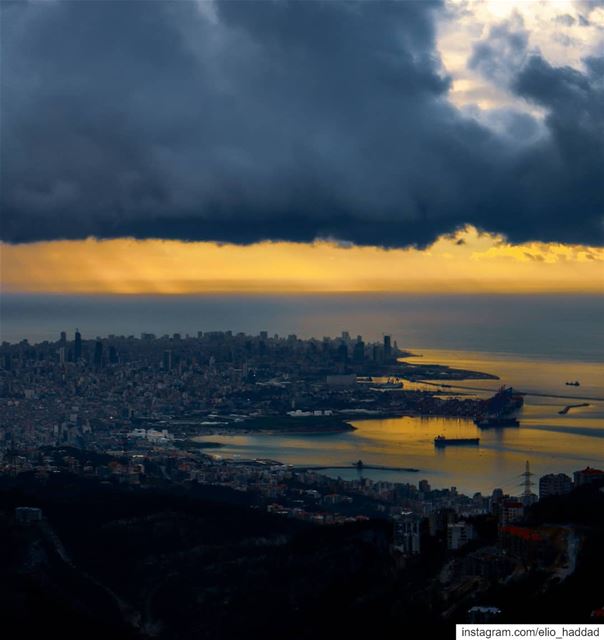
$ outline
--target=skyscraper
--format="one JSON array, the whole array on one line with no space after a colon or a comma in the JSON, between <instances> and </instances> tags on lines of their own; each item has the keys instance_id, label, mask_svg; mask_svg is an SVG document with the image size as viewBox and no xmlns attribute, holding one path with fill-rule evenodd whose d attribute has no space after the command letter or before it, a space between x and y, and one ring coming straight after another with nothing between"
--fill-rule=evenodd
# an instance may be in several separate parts
<instances>
[{"instance_id":1,"label":"skyscraper","mask_svg":"<svg viewBox=\"0 0 604 640\"><path fill-rule=\"evenodd\" d=\"M383 340L384 348L384 356L385 360L390 358L392 354L391 341L391 336L389 335L385 335Z\"/></svg>"},{"instance_id":2,"label":"skyscraper","mask_svg":"<svg viewBox=\"0 0 604 640\"><path fill-rule=\"evenodd\" d=\"M417 515L411 512L402 512L394 517L394 547L406 555L414 555L419 554L420 550L420 528L419 530L420 519Z\"/></svg>"},{"instance_id":3,"label":"skyscraper","mask_svg":"<svg viewBox=\"0 0 604 640\"><path fill-rule=\"evenodd\" d=\"M348 361L348 348L345 342L342 342L337 348L337 360L339 364L345 366Z\"/></svg>"},{"instance_id":4,"label":"skyscraper","mask_svg":"<svg viewBox=\"0 0 604 640\"><path fill-rule=\"evenodd\" d=\"M103 344L101 340L97 339L95 343L94 358L94 364L96 368L102 367L103 361Z\"/></svg>"},{"instance_id":5,"label":"skyscraper","mask_svg":"<svg viewBox=\"0 0 604 640\"><path fill-rule=\"evenodd\" d=\"M74 359L76 363L81 359L82 355L82 338L80 333L78 329L76 329L75 334L74 355Z\"/></svg>"},{"instance_id":6,"label":"skyscraper","mask_svg":"<svg viewBox=\"0 0 604 640\"><path fill-rule=\"evenodd\" d=\"M355 363L362 363L365 358L365 344L362 340L360 335L354 345L353 350L353 359Z\"/></svg>"}]
</instances>

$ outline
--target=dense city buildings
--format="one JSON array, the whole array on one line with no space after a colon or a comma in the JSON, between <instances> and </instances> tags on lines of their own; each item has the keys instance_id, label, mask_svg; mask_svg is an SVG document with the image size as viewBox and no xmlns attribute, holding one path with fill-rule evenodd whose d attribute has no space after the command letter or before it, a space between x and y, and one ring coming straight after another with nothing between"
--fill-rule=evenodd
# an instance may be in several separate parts
<instances>
[{"instance_id":1,"label":"dense city buildings","mask_svg":"<svg viewBox=\"0 0 604 640\"><path fill-rule=\"evenodd\" d=\"M29 537L40 535L68 565L71 561L62 539L72 529L63 527L60 535L53 527L66 513L34 497L58 481L93 493L117 490L119 500L135 496L210 496L216 503L241 505L246 511L238 519L270 517L266 536L274 535L284 545L279 522L346 535L347 527L359 527L359 540L379 554L383 575L406 575L419 592L438 590L437 621L504 619L508 612L497 592L511 580L531 579L535 573L561 582L572 574L590 534L569 521L558 522L549 505L583 491L598 492L604 481L604 471L589 467L575 472L573 480L565 474L548 474L539 479L540 502L532 492L533 474L527 461L516 496L495 487L490 494L463 495L456 487L434 488L425 477L413 482L374 481L366 476L367 463L352 460L348 468L356 470L355 479L335 477L319 468L287 464L275 459L222 456L211 435L261 434L279 432L317 436L354 430L349 421L372 416L446 416L471 418L489 411L511 393L484 400L418 389L408 381L484 377L482 373L455 370L435 365L409 365L396 359L405 354L386 335L382 343L366 343L361 336L303 340L293 335L286 337L201 331L194 337L177 334L159 337L150 334L84 339L78 331L71 342L63 332L56 342L3 344L0 350L0 492L23 486L0 515L9 524L27 528ZM166 530L181 531L182 521L171 521ZM130 535L130 526L112 523L124 535ZM153 519L136 526L146 532ZM336 558L330 549L327 566ZM134 522L128 510L124 522ZM202 599L209 595L198 585ZM234 553L227 545L220 553ZM535 519L541 508L546 516Z\"/></svg>"},{"instance_id":2,"label":"dense city buildings","mask_svg":"<svg viewBox=\"0 0 604 640\"><path fill-rule=\"evenodd\" d=\"M292 335L282 338L262 332L257 336L225 332L198 332L197 337L141 335L140 340L131 336L112 336L87 340L77 330L71 342L63 331L57 341L31 345L26 341L0 346L0 431L5 447L66 444L81 447L120 448L126 434L134 427L169 428L173 431L202 431L212 425L226 431L268 427L271 420L282 419L277 428L284 428L287 414L302 418L289 427L312 429L317 427L316 416L333 415L330 421L322 420L319 429L329 423L330 428L344 429L348 418L368 416L433 415L471 417L482 409L480 400L437 394L438 389L423 391L404 390L402 382L388 383L389 375L446 380L462 376L489 377L477 372L463 372L433 365L412 366L396 361L403 352L389 342L366 344L360 336L353 341L346 331L342 337L304 340Z\"/></svg>"}]
</instances>

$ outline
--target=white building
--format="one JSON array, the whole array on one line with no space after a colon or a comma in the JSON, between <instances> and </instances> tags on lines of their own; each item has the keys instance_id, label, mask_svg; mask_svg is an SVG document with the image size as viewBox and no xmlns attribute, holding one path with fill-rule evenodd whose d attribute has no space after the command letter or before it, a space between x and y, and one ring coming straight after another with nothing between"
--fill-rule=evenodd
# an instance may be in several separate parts
<instances>
[{"instance_id":1,"label":"white building","mask_svg":"<svg viewBox=\"0 0 604 640\"><path fill-rule=\"evenodd\" d=\"M457 522L459 523L447 524L447 548L451 550L458 550L474 538L474 529L471 524L464 522Z\"/></svg>"},{"instance_id":2,"label":"white building","mask_svg":"<svg viewBox=\"0 0 604 640\"><path fill-rule=\"evenodd\" d=\"M420 519L414 512L403 512L394 517L394 547L398 550L407 555L415 555L420 553L420 530L419 532Z\"/></svg>"}]
</instances>

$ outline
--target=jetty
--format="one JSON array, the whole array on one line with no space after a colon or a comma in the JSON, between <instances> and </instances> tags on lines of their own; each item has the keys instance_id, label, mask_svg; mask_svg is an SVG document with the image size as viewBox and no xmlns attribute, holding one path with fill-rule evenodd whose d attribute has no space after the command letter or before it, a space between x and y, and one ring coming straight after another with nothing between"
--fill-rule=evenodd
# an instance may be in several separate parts
<instances>
[{"instance_id":1,"label":"jetty","mask_svg":"<svg viewBox=\"0 0 604 640\"><path fill-rule=\"evenodd\" d=\"M361 461L345 465L322 465L300 466L294 466L293 469L297 471L318 471L332 469L336 470L345 469L355 469L359 471L368 470L374 470L393 471L413 473L418 473L420 470L416 468L398 467L393 467L387 466L366 464Z\"/></svg>"},{"instance_id":2,"label":"jetty","mask_svg":"<svg viewBox=\"0 0 604 640\"><path fill-rule=\"evenodd\" d=\"M527 396L577 400L586 400L598 402L604 402L604 397L580 396L574 396L559 394L532 392L527 392L520 390L516 390L517 395ZM414 382L436 387L451 389L459 389L486 392L496 392L500 389L490 388L485 388L463 385L446 384L439 382L438 383L424 380L414 380Z\"/></svg>"},{"instance_id":3,"label":"jetty","mask_svg":"<svg viewBox=\"0 0 604 640\"><path fill-rule=\"evenodd\" d=\"M568 414L571 409L590 406L589 403L582 403L578 404L571 404L566 406L561 410L557 414L564 415Z\"/></svg>"}]
</instances>

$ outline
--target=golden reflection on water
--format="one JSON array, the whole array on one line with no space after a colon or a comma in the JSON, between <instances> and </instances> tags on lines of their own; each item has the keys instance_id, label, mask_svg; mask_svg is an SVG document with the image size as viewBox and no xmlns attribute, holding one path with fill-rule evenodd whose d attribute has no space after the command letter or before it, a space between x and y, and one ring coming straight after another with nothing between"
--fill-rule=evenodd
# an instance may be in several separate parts
<instances>
[{"instance_id":1,"label":"golden reflection on water","mask_svg":"<svg viewBox=\"0 0 604 640\"><path fill-rule=\"evenodd\" d=\"M418 347L410 350L422 356L403 359L407 362L415 364L427 364L436 363L458 368L485 372L499 376L500 380L463 380L459 385L491 390L495 389L503 384L511 385L523 391L553 394L575 397L590 396L604 398L604 367L602 363L548 359L522 358L515 354L497 353L488 353L423 349ZM581 381L581 387L568 387L564 382L573 380Z\"/></svg>"},{"instance_id":2,"label":"golden reflection on water","mask_svg":"<svg viewBox=\"0 0 604 640\"><path fill-rule=\"evenodd\" d=\"M238 455L244 458L265 457L296 465L347 465L360 458L367 464L396 467L409 467L421 469L419 474L391 472L366 472L367 477L402 482L416 482L425 476L436 486L456 486L465 492L490 491L497 485L512 493L516 492L525 460L529 459L537 476L554 470L569 473L588 464L594 466L602 462L602 447L604 432L601 421L587 420L586 430L593 429L593 436L570 434L528 424L517 428L479 430L471 421L436 418L425 419L405 417L396 419L354 421L355 432L318 436L280 435L210 436L202 439L223 442L226 446L217 453L226 457ZM434 447L433 438L440 434L450 437L480 437L480 446L461 446L438 449ZM350 478L356 477L356 471L337 470L332 474Z\"/></svg>"},{"instance_id":3,"label":"golden reflection on water","mask_svg":"<svg viewBox=\"0 0 604 640\"><path fill-rule=\"evenodd\" d=\"M589 400L589 406L573 409L564 416L557 412L575 400L527 395L519 417L521 425L517 428L479 430L471 420L407 417L379 420L354 420L355 432L323 435L269 435L207 436L202 439L225 443L225 447L215 451L224 457L237 456L244 458L265 457L296 465L347 465L361 458L366 464L394 467L418 468L420 472L416 474L390 471L364 471L365 477L398 482L414 482L426 477L436 487L457 486L460 491L471 493L475 491L490 492L496 486L513 495L518 493L525 461L529 460L536 477L551 472L571 473L586 466L604 467L604 402ZM604 397L604 368L598 363L567 362L548 360L542 362L499 354L483 354L414 349L425 356L412 361L424 363L432 362L497 374L502 380L465 380L458 384L485 389L478 396L488 396L503 383L525 391L579 397L585 396ZM461 446L436 449L432 439L440 434L450 437L480 437L480 446ZM358 471L351 469L328 472L349 479L358 477ZM581 379L581 387L566 387L564 381Z\"/></svg>"}]
</instances>

